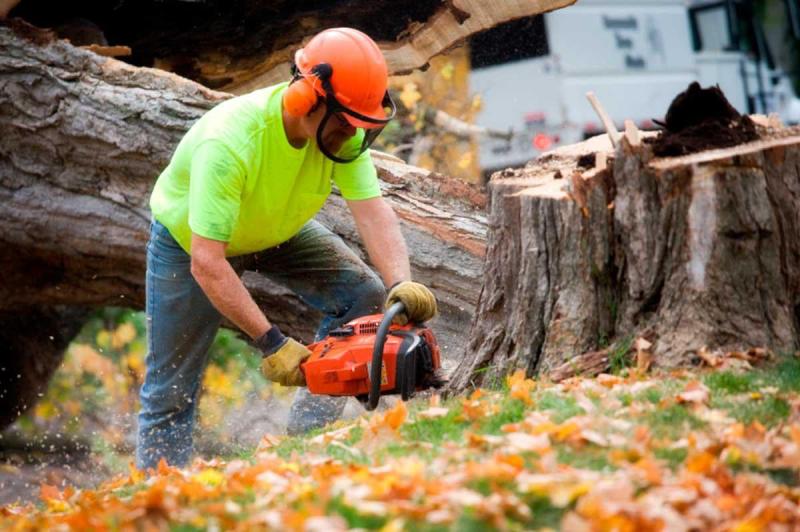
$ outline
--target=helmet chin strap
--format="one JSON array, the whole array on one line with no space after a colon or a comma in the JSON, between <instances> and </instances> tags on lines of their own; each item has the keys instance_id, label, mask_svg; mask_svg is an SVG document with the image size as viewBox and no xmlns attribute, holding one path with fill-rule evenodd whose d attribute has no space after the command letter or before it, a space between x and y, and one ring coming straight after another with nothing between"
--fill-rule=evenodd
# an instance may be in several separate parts
<instances>
[{"instance_id":1,"label":"helmet chin strap","mask_svg":"<svg viewBox=\"0 0 800 532\"><path fill-rule=\"evenodd\" d=\"M377 135L372 136L371 140L367 144L367 136L365 131L361 147L353 157L340 157L332 152L325 143L322 135L326 125L334 113L328 105L326 112L319 125L316 132L316 139L317 145L325 157L337 163L344 164L349 163L355 160L369 148ZM353 141L352 138L345 141L344 146Z\"/></svg>"}]
</instances>

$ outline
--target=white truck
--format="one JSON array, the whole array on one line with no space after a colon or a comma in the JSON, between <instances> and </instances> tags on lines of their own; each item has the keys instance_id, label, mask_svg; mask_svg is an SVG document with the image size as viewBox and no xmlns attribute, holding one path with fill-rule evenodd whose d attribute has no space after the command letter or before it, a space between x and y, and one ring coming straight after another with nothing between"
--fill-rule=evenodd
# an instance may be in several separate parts
<instances>
[{"instance_id":1,"label":"white truck","mask_svg":"<svg viewBox=\"0 0 800 532\"><path fill-rule=\"evenodd\" d=\"M482 107L476 121L478 125L497 130L511 130L514 134L511 141L486 138L481 141L480 152L481 167L485 173L501 168L521 165L560 144L572 143L602 132L602 125L585 97L586 91L593 91L620 129L624 119L632 119L641 129L653 129L653 119L662 119L672 99L695 79L703 86L718 84L734 107L742 113L776 113L787 124L800 123L800 100L795 96L789 78L774 65L763 32L752 16L751 3L743 1L689 2L674 0L581 0L572 6L543 15L544 55L473 69L470 79L471 90L481 95ZM787 7L796 7L796 0L787 0Z\"/></svg>"}]
</instances>

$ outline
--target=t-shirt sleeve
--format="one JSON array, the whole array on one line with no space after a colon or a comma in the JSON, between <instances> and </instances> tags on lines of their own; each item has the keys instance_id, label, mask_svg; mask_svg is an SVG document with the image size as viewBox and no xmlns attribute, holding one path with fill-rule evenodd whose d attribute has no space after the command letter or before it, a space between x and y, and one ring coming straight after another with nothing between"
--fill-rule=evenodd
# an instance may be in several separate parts
<instances>
[{"instance_id":1,"label":"t-shirt sleeve","mask_svg":"<svg viewBox=\"0 0 800 532\"><path fill-rule=\"evenodd\" d=\"M195 149L191 162L189 192L189 226L192 232L203 237L226 242L230 241L238 217L246 175L243 165L237 156L223 143L217 140L210 140L202 143Z\"/></svg>"},{"instance_id":2,"label":"t-shirt sleeve","mask_svg":"<svg viewBox=\"0 0 800 532\"><path fill-rule=\"evenodd\" d=\"M363 200L381 196L381 191L378 180L377 172L368 149L353 161L349 163L334 163L332 178L346 200Z\"/></svg>"}]
</instances>

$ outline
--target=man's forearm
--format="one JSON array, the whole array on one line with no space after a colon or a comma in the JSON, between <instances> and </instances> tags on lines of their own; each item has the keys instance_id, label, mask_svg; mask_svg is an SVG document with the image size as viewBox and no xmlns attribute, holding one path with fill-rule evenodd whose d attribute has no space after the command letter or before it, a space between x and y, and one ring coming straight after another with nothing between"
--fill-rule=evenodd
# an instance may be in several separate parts
<instances>
[{"instance_id":1,"label":"man's forearm","mask_svg":"<svg viewBox=\"0 0 800 532\"><path fill-rule=\"evenodd\" d=\"M217 310L252 338L256 339L265 333L271 326L268 320L247 291L239 277L226 260L201 265L193 263L192 272L196 280Z\"/></svg>"},{"instance_id":2,"label":"man's forearm","mask_svg":"<svg viewBox=\"0 0 800 532\"><path fill-rule=\"evenodd\" d=\"M370 259L380 274L386 286L389 287L398 282L411 279L409 258L405 242L401 232L399 222L393 210L385 203L375 217L357 224Z\"/></svg>"},{"instance_id":3,"label":"man's forearm","mask_svg":"<svg viewBox=\"0 0 800 532\"><path fill-rule=\"evenodd\" d=\"M368 248L370 259L375 265L382 277L386 286L390 287L398 282L411 279L410 266L407 248L398 224L389 225L381 230L386 234L382 242L384 246L380 244L381 240L372 249Z\"/></svg>"}]
</instances>

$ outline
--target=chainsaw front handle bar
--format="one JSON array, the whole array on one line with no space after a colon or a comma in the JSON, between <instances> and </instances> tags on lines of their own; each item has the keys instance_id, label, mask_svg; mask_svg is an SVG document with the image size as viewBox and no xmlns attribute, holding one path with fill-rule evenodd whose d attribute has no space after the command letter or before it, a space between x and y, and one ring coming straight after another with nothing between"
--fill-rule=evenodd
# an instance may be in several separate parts
<instances>
[{"instance_id":1,"label":"chainsaw front handle bar","mask_svg":"<svg viewBox=\"0 0 800 532\"><path fill-rule=\"evenodd\" d=\"M380 391L382 380L383 352L389 329L395 316L405 311L405 305L401 302L396 302L386 311L377 331L373 351L372 362L370 370L370 388L368 397L368 401L364 408L370 411L374 410L377 406L381 395Z\"/></svg>"}]
</instances>

